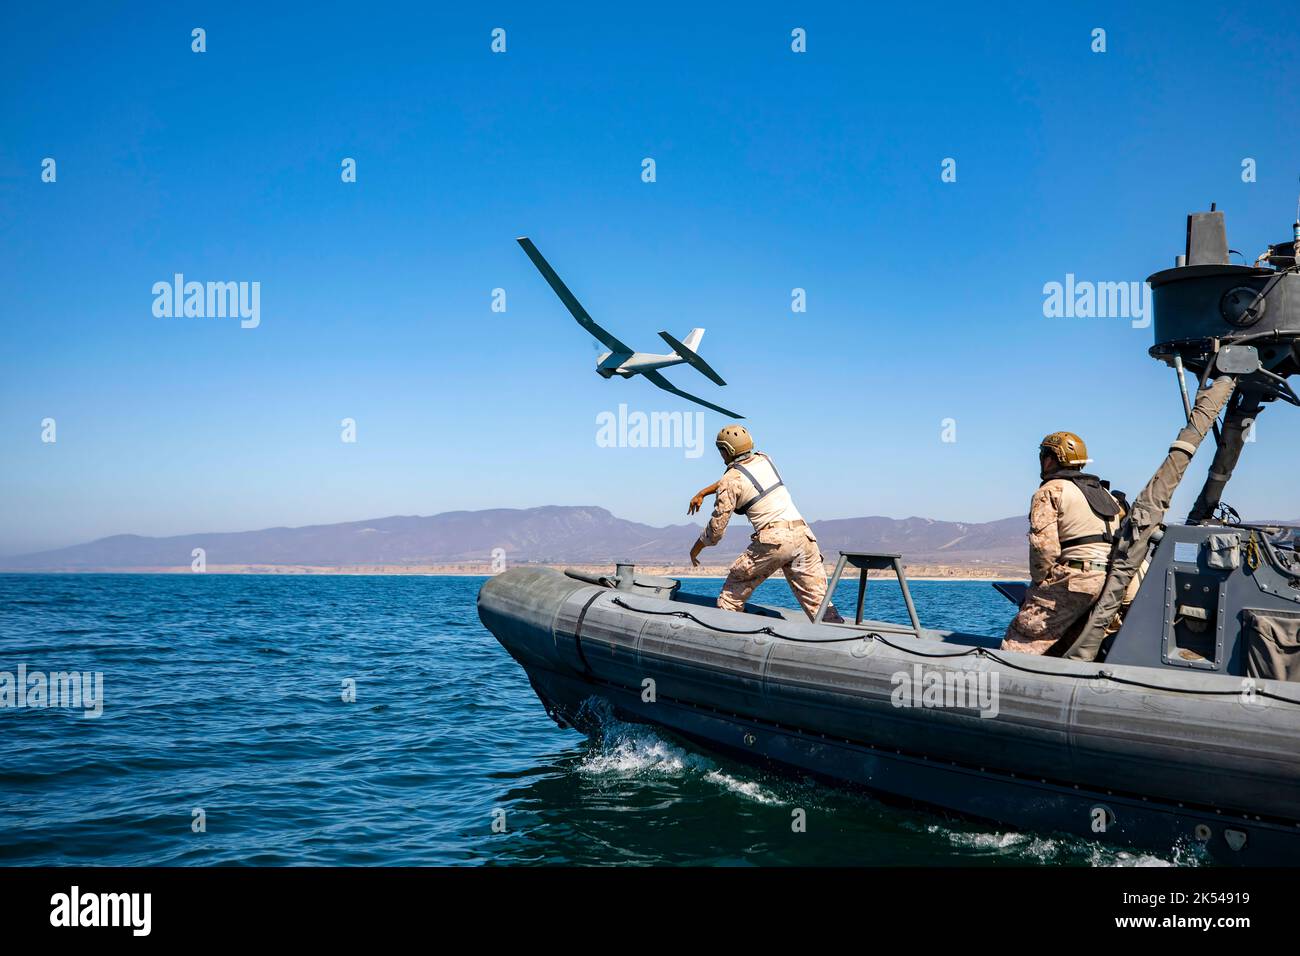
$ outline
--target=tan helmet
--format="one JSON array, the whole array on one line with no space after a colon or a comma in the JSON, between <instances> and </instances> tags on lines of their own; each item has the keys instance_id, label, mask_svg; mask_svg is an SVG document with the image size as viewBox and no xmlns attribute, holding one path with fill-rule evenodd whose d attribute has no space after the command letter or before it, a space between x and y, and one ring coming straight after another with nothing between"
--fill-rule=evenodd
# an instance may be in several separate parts
<instances>
[{"instance_id":1,"label":"tan helmet","mask_svg":"<svg viewBox=\"0 0 1300 956\"><path fill-rule=\"evenodd\" d=\"M1087 464L1089 460L1085 443L1078 435L1067 431L1060 431L1046 436L1039 445L1040 454L1045 454L1055 458L1063 467L1074 468Z\"/></svg>"},{"instance_id":2,"label":"tan helmet","mask_svg":"<svg viewBox=\"0 0 1300 956\"><path fill-rule=\"evenodd\" d=\"M753 450L754 444L752 437L744 426L737 424L732 424L721 429L717 435L715 443L725 463L729 464L737 457Z\"/></svg>"}]
</instances>

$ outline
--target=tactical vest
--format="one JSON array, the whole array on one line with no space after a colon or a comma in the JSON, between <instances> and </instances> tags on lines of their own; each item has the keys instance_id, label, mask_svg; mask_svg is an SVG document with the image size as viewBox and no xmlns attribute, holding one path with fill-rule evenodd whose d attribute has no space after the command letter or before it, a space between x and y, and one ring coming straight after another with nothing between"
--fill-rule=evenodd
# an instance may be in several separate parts
<instances>
[{"instance_id":1,"label":"tactical vest","mask_svg":"<svg viewBox=\"0 0 1300 956\"><path fill-rule=\"evenodd\" d=\"M762 453L755 453L734 461L729 466L745 478L753 490L753 494L737 504L735 512L748 517L756 530L761 530L773 521L802 521L802 516L795 507L789 492L770 459Z\"/></svg>"},{"instance_id":2,"label":"tactical vest","mask_svg":"<svg viewBox=\"0 0 1300 956\"><path fill-rule=\"evenodd\" d=\"M1062 552L1082 545L1095 544L1113 545L1119 525L1122 508L1099 477L1074 470L1060 470L1049 475L1041 482L1040 487L1050 481L1061 480L1073 484L1082 494L1095 520L1085 523L1099 528L1099 530L1063 539L1059 542Z\"/></svg>"}]
</instances>

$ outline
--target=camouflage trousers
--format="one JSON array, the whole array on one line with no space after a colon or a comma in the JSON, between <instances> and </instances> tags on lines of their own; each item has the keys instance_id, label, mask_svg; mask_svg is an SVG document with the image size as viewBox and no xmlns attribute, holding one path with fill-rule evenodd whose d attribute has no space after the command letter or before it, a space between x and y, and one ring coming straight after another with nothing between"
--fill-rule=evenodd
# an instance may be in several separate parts
<instances>
[{"instance_id":1,"label":"camouflage trousers","mask_svg":"<svg viewBox=\"0 0 1300 956\"><path fill-rule=\"evenodd\" d=\"M1083 623L1087 614L1098 599L1106 581L1106 572L1101 570L1084 571L1057 564L1040 583L1029 588L1023 604L1005 634L1001 649L1043 655L1074 627Z\"/></svg>"},{"instance_id":2,"label":"camouflage trousers","mask_svg":"<svg viewBox=\"0 0 1300 956\"><path fill-rule=\"evenodd\" d=\"M760 584L779 570L783 572L792 591L811 621L826 594L828 582L820 551L813 533L805 525L788 528L768 528L753 535L749 547L732 564L717 603L719 608L742 612L746 601ZM838 623L843 621L833 604L828 607L824 621Z\"/></svg>"}]
</instances>

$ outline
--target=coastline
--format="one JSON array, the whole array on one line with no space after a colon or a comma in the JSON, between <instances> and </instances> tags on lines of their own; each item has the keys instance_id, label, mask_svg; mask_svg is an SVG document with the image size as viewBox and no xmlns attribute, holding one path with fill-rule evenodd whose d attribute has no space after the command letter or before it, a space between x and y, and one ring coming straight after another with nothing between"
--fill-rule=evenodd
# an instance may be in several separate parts
<instances>
[{"instance_id":1,"label":"coastline","mask_svg":"<svg viewBox=\"0 0 1300 956\"><path fill-rule=\"evenodd\" d=\"M208 565L205 574L247 575L462 576L491 576L503 570L485 562L456 564L333 566L254 564ZM1028 569L1011 565L976 567L956 565L910 564L904 563L909 581L977 581L1028 580ZM21 569L0 569L0 574L196 574L189 565L176 566L106 567ZM678 578L725 578L730 565L702 565L698 567L662 564L636 565L639 573ZM589 574L613 573L613 564L528 562L511 564L506 567L535 567L559 570L570 569ZM870 579L893 579L892 571L873 571L868 574ZM844 579L856 578L857 574L853 568L845 568ZM833 571L833 564L827 564L827 575Z\"/></svg>"}]
</instances>

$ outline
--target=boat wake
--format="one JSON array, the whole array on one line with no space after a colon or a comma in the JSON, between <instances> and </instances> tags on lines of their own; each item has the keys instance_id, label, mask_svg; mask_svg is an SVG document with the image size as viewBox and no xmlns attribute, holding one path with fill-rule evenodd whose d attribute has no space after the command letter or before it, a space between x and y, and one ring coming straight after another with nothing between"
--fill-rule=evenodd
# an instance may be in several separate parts
<instances>
[{"instance_id":1,"label":"boat wake","mask_svg":"<svg viewBox=\"0 0 1300 956\"><path fill-rule=\"evenodd\" d=\"M605 701L593 700L586 704L587 713L595 719L598 731L591 739L593 749L578 763L578 771L589 778L642 779L696 778L734 795L765 805L777 805L785 802L772 791L756 781L738 778L727 772L712 760L668 740L650 726L625 722L612 715Z\"/></svg>"},{"instance_id":2,"label":"boat wake","mask_svg":"<svg viewBox=\"0 0 1300 956\"><path fill-rule=\"evenodd\" d=\"M1069 837L1053 837L1013 831L999 832L983 832L954 830L939 824L925 826L926 832L945 838L954 846L982 856L1006 857L1011 861L1022 862L1030 860L1046 864L1066 864L1075 863L1098 867L1162 867L1195 866L1205 862L1197 852L1181 846L1172 847L1167 857L1112 848Z\"/></svg>"},{"instance_id":3,"label":"boat wake","mask_svg":"<svg viewBox=\"0 0 1300 956\"><path fill-rule=\"evenodd\" d=\"M581 776L602 787L628 783L662 782L675 786L701 782L724 794L765 806L809 806L809 788L792 781L787 794L740 771L739 776L715 760L674 741L652 725L627 722L615 716L606 701L591 697L582 708L592 730L587 751L574 767ZM1207 862L1196 849L1176 845L1163 855L1111 848L1077 838L1010 831L984 831L976 823L964 828L960 822L924 822L929 814L919 810L922 818L900 819L897 825L949 846L968 858L994 859L1013 865L1035 864L1133 868L1195 866ZM866 796L834 791L813 799L829 811L854 813L855 808L870 815L906 813L877 803Z\"/></svg>"}]
</instances>

